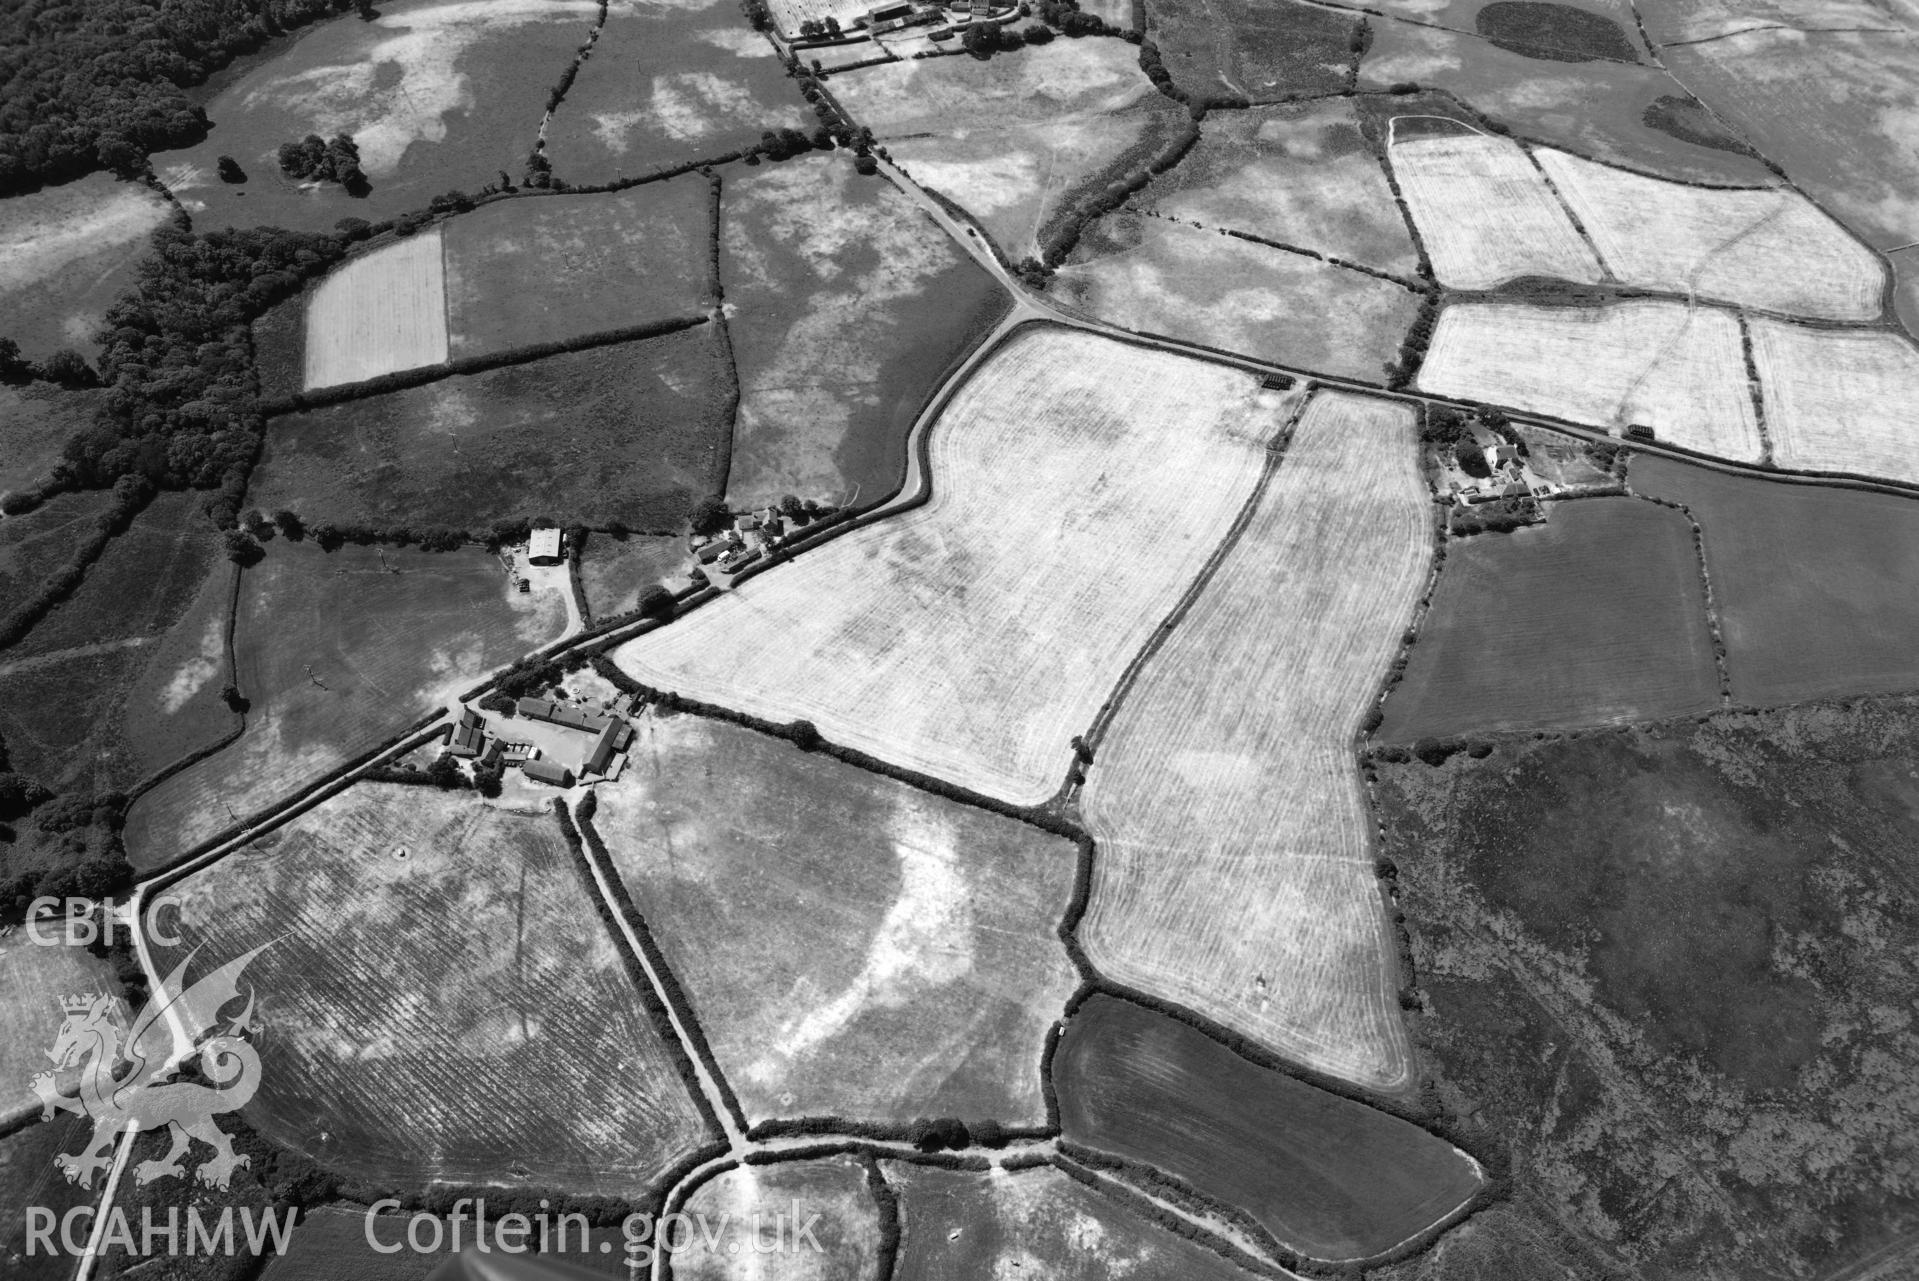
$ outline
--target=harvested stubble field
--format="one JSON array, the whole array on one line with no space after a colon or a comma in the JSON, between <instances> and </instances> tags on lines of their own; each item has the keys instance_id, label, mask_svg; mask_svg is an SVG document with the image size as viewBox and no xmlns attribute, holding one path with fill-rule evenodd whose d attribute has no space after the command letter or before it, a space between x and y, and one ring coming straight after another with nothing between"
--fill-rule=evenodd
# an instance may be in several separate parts
<instances>
[{"instance_id":1,"label":"harvested stubble field","mask_svg":"<svg viewBox=\"0 0 1919 1281\"><path fill-rule=\"evenodd\" d=\"M1753 357L1759 374L1775 462L1786 468L1841 472L1919 482L1919 439L1912 422L1913 405L1919 402L1919 352L1908 337L1888 331L1823 329L1764 319L1750 321Z\"/></svg>"},{"instance_id":2,"label":"harvested stubble field","mask_svg":"<svg viewBox=\"0 0 1919 1281\"><path fill-rule=\"evenodd\" d=\"M105 392L64 389L38 382L19 386L0 384L0 497L13 490L24 488L42 479L62 455L65 442L90 424L105 400Z\"/></svg>"},{"instance_id":3,"label":"harvested stubble field","mask_svg":"<svg viewBox=\"0 0 1919 1281\"><path fill-rule=\"evenodd\" d=\"M1196 100L1234 99L1259 103L1335 92L1345 87L1354 60L1353 43L1361 17L1291 0L1156 0L1148 5L1148 37L1156 43L1176 86Z\"/></svg>"},{"instance_id":4,"label":"harvested stubble field","mask_svg":"<svg viewBox=\"0 0 1919 1281\"><path fill-rule=\"evenodd\" d=\"M89 356L99 351L94 336L109 305L136 282L136 263L146 253L148 235L167 219L168 204L141 183L116 181L106 174L94 174L77 181L0 201L0 336L14 339L28 359L41 360L65 347Z\"/></svg>"},{"instance_id":5,"label":"harvested stubble field","mask_svg":"<svg viewBox=\"0 0 1919 1281\"><path fill-rule=\"evenodd\" d=\"M981 61L966 57L906 60L835 78L834 91L856 122L872 129L901 168L970 213L1012 261L1037 254L1078 197L1145 165L1191 123L1140 71L1135 49L1121 40L1066 39Z\"/></svg>"},{"instance_id":6,"label":"harvested stubble field","mask_svg":"<svg viewBox=\"0 0 1919 1281\"><path fill-rule=\"evenodd\" d=\"M514 594L497 560L476 549L442 553L350 546L328 555L314 546L274 542L263 562L244 573L235 632L237 685L251 704L246 733L235 743L180 772L140 797L129 813L125 836L130 861L143 869L163 865L198 843L389 739L460 691L560 634L566 613L557 593Z\"/></svg>"},{"instance_id":7,"label":"harvested stubble field","mask_svg":"<svg viewBox=\"0 0 1919 1281\"><path fill-rule=\"evenodd\" d=\"M401 0L380 6L371 20L350 13L314 25L237 75L205 107L214 126L205 143L154 156L154 168L193 217L197 229L270 225L309 231L329 230L344 216L380 221L425 207L430 199L451 189L473 192L505 171L516 182L537 135L546 98L586 38L600 12L596 0ZM277 147L315 132L329 138L343 131L355 138L371 191L356 197L337 184L291 179L278 169ZM217 156L235 156L248 180L232 185L216 177Z\"/></svg>"},{"instance_id":8,"label":"harvested stubble field","mask_svg":"<svg viewBox=\"0 0 1919 1281\"><path fill-rule=\"evenodd\" d=\"M181 947L155 949L157 966L166 971L197 947L199 973L266 944L241 981L258 994L263 1024L261 1085L246 1115L256 1128L285 1145L378 1186L512 1182L586 1193L631 1195L701 1143L707 1129L628 977L619 952L589 905L589 889L552 814L511 815L464 794L391 784L362 784L170 888L180 901Z\"/></svg>"},{"instance_id":9,"label":"harvested stubble field","mask_svg":"<svg viewBox=\"0 0 1919 1281\"><path fill-rule=\"evenodd\" d=\"M1394 119L1389 155L1403 194L1441 283L1454 288L1485 289L1522 277L1543 276L1593 284L1604 277L1594 253L1522 146L1510 139L1476 132L1450 132L1404 137L1408 116Z\"/></svg>"},{"instance_id":10,"label":"harvested stubble field","mask_svg":"<svg viewBox=\"0 0 1919 1281\"><path fill-rule=\"evenodd\" d=\"M436 381L422 386L273 419L248 501L268 511L290 508L307 520L380 527L402 518L416 529L439 525L473 530L503 519L538 516L602 525L617 519L635 528L665 531L679 527L698 500L718 493L727 471L729 370L716 327L707 325L667 336L575 352Z\"/></svg>"},{"instance_id":11,"label":"harvested stubble field","mask_svg":"<svg viewBox=\"0 0 1919 1281\"><path fill-rule=\"evenodd\" d=\"M672 1254L670 1275L677 1281L752 1281L772 1277L783 1281L880 1281L881 1210L866 1185L866 1167L853 1157L731 1168L699 1187L686 1203L685 1213L713 1228L709 1233L689 1232L687 1247ZM815 1215L810 1238L800 1239L797 1233ZM775 1240L785 1248L772 1252Z\"/></svg>"},{"instance_id":12,"label":"harvested stubble field","mask_svg":"<svg viewBox=\"0 0 1919 1281\"><path fill-rule=\"evenodd\" d=\"M965 1172L887 1161L880 1168L898 1196L902 1234L895 1276L905 1281L976 1281L980 1278L1042 1277L1052 1281L1100 1281L1132 1277L1186 1281L1243 1281L1248 1274L1209 1249L1148 1220L1135 1208L1049 1166L1015 1171Z\"/></svg>"},{"instance_id":13,"label":"harvested stubble field","mask_svg":"<svg viewBox=\"0 0 1919 1281\"><path fill-rule=\"evenodd\" d=\"M37 1114L43 1105L30 1086L32 1076L53 1067L45 1054L54 1044L65 1016L61 1000L73 995L120 992L111 964L79 945L65 943L39 944L23 927L0 936L0 1007L8 1034L0 1044L0 1122L30 1112ZM43 937L62 938L61 921L38 925ZM73 1073L61 1073L58 1079L64 1089L73 1090ZM25 1203L0 1201L10 1211Z\"/></svg>"},{"instance_id":14,"label":"harvested stubble field","mask_svg":"<svg viewBox=\"0 0 1919 1281\"><path fill-rule=\"evenodd\" d=\"M43 1207L54 1215L56 1223L74 1209L96 1205L100 1194L99 1179L90 1192L68 1182L53 1162L58 1154L84 1150L94 1128L88 1117L64 1115L49 1123L36 1123L0 1139L0 1204L9 1210L0 1220L0 1258L8 1262L8 1275L16 1281L72 1281L76 1260L62 1249L50 1253L42 1245L28 1258L27 1251L29 1222L25 1207ZM76 1235L84 1236L92 1223L84 1214L76 1220Z\"/></svg>"},{"instance_id":15,"label":"harvested stubble field","mask_svg":"<svg viewBox=\"0 0 1919 1281\"><path fill-rule=\"evenodd\" d=\"M837 154L730 172L722 201L722 278L742 392L726 495L735 510L766 504L788 494L850 504L872 503L904 483L908 433L924 401L950 365L986 334L1011 301L989 274L955 246L910 199L884 180L858 177Z\"/></svg>"},{"instance_id":16,"label":"harvested stubble field","mask_svg":"<svg viewBox=\"0 0 1919 1281\"><path fill-rule=\"evenodd\" d=\"M1071 759L1070 738L1088 726L1120 673L1215 549L1258 479L1268 442L1283 424L1290 397L1261 390L1251 375L1074 331L1040 328L1015 334L951 400L927 436L932 496L923 506L831 541L684 619L614 651L622 668L647 683L777 720L808 719L830 740L1015 804L1037 805L1059 790Z\"/></svg>"},{"instance_id":17,"label":"harvested stubble field","mask_svg":"<svg viewBox=\"0 0 1919 1281\"><path fill-rule=\"evenodd\" d=\"M1482 731L1557 729L1709 711L1719 703L1719 686L1699 560L1690 523L1680 511L1622 496L1552 504L1549 524L1454 541L1403 678L1387 700L1379 739L1398 743Z\"/></svg>"},{"instance_id":18,"label":"harvested stubble field","mask_svg":"<svg viewBox=\"0 0 1919 1281\"><path fill-rule=\"evenodd\" d=\"M396 371L444 363L450 355L442 233L438 226L352 259L328 275L314 291L307 305L304 356L304 385L307 390L361 381Z\"/></svg>"},{"instance_id":19,"label":"harvested stubble field","mask_svg":"<svg viewBox=\"0 0 1919 1281\"><path fill-rule=\"evenodd\" d=\"M1245 1210L1284 1245L1309 1258L1336 1261L1361 1259L1387 1252L1452 1214L1478 1191L1482 1178L1473 1160L1409 1122L1254 1064L1189 1026L1130 1002L1102 995L1093 997L1069 1019L1053 1063L1064 1138L1172 1173L1201 1192Z\"/></svg>"},{"instance_id":20,"label":"harvested stubble field","mask_svg":"<svg viewBox=\"0 0 1919 1281\"><path fill-rule=\"evenodd\" d=\"M624 777L601 787L593 825L681 985L750 1123L778 1117L831 1116L896 1123L933 1115L1041 1126L1046 1118L1038 1067L1046 1037L1078 979L1055 932L1072 892L1078 851L1071 842L735 726L684 715L643 719Z\"/></svg>"},{"instance_id":21,"label":"harvested stubble field","mask_svg":"<svg viewBox=\"0 0 1919 1281\"><path fill-rule=\"evenodd\" d=\"M1342 377L1379 382L1418 312L1420 296L1393 283L1291 252L1161 218L1121 210L1092 227L1050 285L1059 302L1111 324Z\"/></svg>"},{"instance_id":22,"label":"harvested stubble field","mask_svg":"<svg viewBox=\"0 0 1919 1281\"><path fill-rule=\"evenodd\" d=\"M1666 300L1632 300L1593 306L1555 306L1501 302L1452 304L1442 311L1416 382L1421 390L1516 408L1617 432L1636 424L1652 427L1660 441L1719 457L1755 463L1765 453L1746 368L1738 320L1731 312Z\"/></svg>"},{"instance_id":23,"label":"harvested stubble field","mask_svg":"<svg viewBox=\"0 0 1919 1281\"><path fill-rule=\"evenodd\" d=\"M1424 587L1433 547L1429 495L1419 473L1412 415L1404 406L1331 392L1311 403L1258 507L1191 610L1142 669L1101 738L1079 802L1096 844L1089 905L1077 932L1095 969L1108 977L1197 1011L1321 1072L1384 1092L1405 1090L1412 1072L1397 1008L1392 942L1373 869L1353 741Z\"/></svg>"},{"instance_id":24,"label":"harvested stubble field","mask_svg":"<svg viewBox=\"0 0 1919 1281\"><path fill-rule=\"evenodd\" d=\"M1422 998L1410 1024L1450 1120L1474 1148L1510 1154L1514 1221L1485 1227L1510 1247L1503 1269L1488 1273L1410 1267L1398 1278L1439 1276L1893 1276L1919 1222L1919 1200L1907 1175L1919 1158L1919 1037L1910 1018L1910 960L1919 944L1911 850L1919 839L1919 721L1912 700L1861 700L1761 714L1737 713L1502 746L1488 759L1381 767L1376 791Z\"/></svg>"},{"instance_id":25,"label":"harvested stubble field","mask_svg":"<svg viewBox=\"0 0 1919 1281\"><path fill-rule=\"evenodd\" d=\"M1634 491L1686 504L1701 527L1735 700L1763 704L1919 687L1919 518L1919 500L1822 486L1802 486L1735 476L1661 459L1640 458L1630 468Z\"/></svg>"},{"instance_id":26,"label":"harvested stubble field","mask_svg":"<svg viewBox=\"0 0 1919 1281\"><path fill-rule=\"evenodd\" d=\"M1262 109L1216 113L1208 117L1200 140L1176 167L1159 176L1134 201L1136 207L1210 228L1227 228L1411 277L1418 268L1412 241L1379 161L1360 133L1352 104L1336 100Z\"/></svg>"},{"instance_id":27,"label":"harvested stubble field","mask_svg":"<svg viewBox=\"0 0 1919 1281\"><path fill-rule=\"evenodd\" d=\"M816 121L787 75L770 41L746 25L737 6L722 0L613 0L600 37L548 126L546 152L558 176L574 184L604 183L714 157L757 143L763 130L790 127L814 128Z\"/></svg>"},{"instance_id":28,"label":"harvested stubble field","mask_svg":"<svg viewBox=\"0 0 1919 1281\"><path fill-rule=\"evenodd\" d=\"M1884 261L1798 193L1788 189L1705 189L1645 176L1542 147L1534 153L1595 244L1606 266L1625 284L1679 292L1750 307L1836 320L1868 320L1880 315L1887 277Z\"/></svg>"},{"instance_id":29,"label":"harvested stubble field","mask_svg":"<svg viewBox=\"0 0 1919 1281\"><path fill-rule=\"evenodd\" d=\"M711 238L709 185L696 174L673 181L647 184L616 193L529 198L493 203L445 223L445 288L449 353L456 358L477 356L697 315L706 309Z\"/></svg>"}]
</instances>

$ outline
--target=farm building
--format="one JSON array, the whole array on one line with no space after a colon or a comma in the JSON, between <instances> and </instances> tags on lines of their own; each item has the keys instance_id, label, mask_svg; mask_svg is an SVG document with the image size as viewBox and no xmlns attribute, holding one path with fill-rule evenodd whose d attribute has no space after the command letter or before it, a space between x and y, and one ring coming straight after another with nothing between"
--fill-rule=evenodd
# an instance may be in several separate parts
<instances>
[{"instance_id":1,"label":"farm building","mask_svg":"<svg viewBox=\"0 0 1919 1281\"><path fill-rule=\"evenodd\" d=\"M483 718L471 709L463 709L459 722L455 726L449 747L453 756L468 759L479 757L486 743L486 736Z\"/></svg>"},{"instance_id":2,"label":"farm building","mask_svg":"<svg viewBox=\"0 0 1919 1281\"><path fill-rule=\"evenodd\" d=\"M628 724L617 718L611 718L601 731L584 764L584 772L606 775L615 756L626 749L633 737L633 730Z\"/></svg>"},{"instance_id":3,"label":"farm building","mask_svg":"<svg viewBox=\"0 0 1919 1281\"><path fill-rule=\"evenodd\" d=\"M524 761L521 767L523 774L529 779L556 787L567 788L573 786L574 780L572 771L547 758L535 758Z\"/></svg>"},{"instance_id":4,"label":"farm building","mask_svg":"<svg viewBox=\"0 0 1919 1281\"><path fill-rule=\"evenodd\" d=\"M529 546L529 562L534 565L556 565L561 563L563 547L562 534L558 528L539 528L531 531Z\"/></svg>"},{"instance_id":5,"label":"farm building","mask_svg":"<svg viewBox=\"0 0 1919 1281\"><path fill-rule=\"evenodd\" d=\"M604 726L609 718L593 714L549 699L522 697L516 703L516 714L528 719L547 722L595 733Z\"/></svg>"}]
</instances>

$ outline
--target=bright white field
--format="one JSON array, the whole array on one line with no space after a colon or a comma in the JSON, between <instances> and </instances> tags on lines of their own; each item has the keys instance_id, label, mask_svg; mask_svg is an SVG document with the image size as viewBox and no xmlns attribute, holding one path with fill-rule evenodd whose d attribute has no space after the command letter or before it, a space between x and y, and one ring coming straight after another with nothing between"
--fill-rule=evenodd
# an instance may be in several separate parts
<instances>
[{"instance_id":1,"label":"bright white field","mask_svg":"<svg viewBox=\"0 0 1919 1281\"><path fill-rule=\"evenodd\" d=\"M308 390L362 381L384 374L445 362L449 357L441 231L436 227L349 261L332 273L317 287L306 312L305 386Z\"/></svg>"},{"instance_id":2,"label":"bright white field","mask_svg":"<svg viewBox=\"0 0 1919 1281\"><path fill-rule=\"evenodd\" d=\"M0 1039L0 1121L30 1110L37 1115L42 1104L29 1085L34 1074L53 1069L45 1054L54 1044L65 1016L60 1001L67 996L119 991L110 966L78 944L39 945L22 927L0 937L0 1010L4 1011L7 1035ZM39 925L42 937L57 939L63 937L64 922ZM73 1084L64 1074L60 1081L69 1091Z\"/></svg>"},{"instance_id":3,"label":"bright white field","mask_svg":"<svg viewBox=\"0 0 1919 1281\"><path fill-rule=\"evenodd\" d=\"M1555 194L1518 143L1502 137L1473 133L1392 141L1388 155L1440 282L1455 288L1484 289L1524 276L1546 276L1591 283L1603 278L1602 268Z\"/></svg>"},{"instance_id":4,"label":"bright white field","mask_svg":"<svg viewBox=\"0 0 1919 1281\"><path fill-rule=\"evenodd\" d=\"M1250 375L1074 331L1048 329L1017 334L958 393L929 432L931 501L909 513L844 536L746 584L719 601L615 651L615 661L643 682L776 720L807 719L831 740L1011 802L1037 805L1059 789L1070 762L1070 738L1088 727L1122 671L1213 552L1257 481L1266 447L1293 398L1263 391Z\"/></svg>"},{"instance_id":5,"label":"bright white field","mask_svg":"<svg viewBox=\"0 0 1919 1281\"><path fill-rule=\"evenodd\" d=\"M1142 671L1099 746L1081 802L1096 843L1090 904L1078 934L1094 967L1108 977L1194 1009L1303 1064L1367 1087L1394 1091L1409 1080L1410 1054L1397 1009L1393 946L1373 869L1353 738L1409 622L1427 577L1432 550L1430 498L1419 473L1411 412L1393 403L1328 392L1310 405L1257 512L1190 613Z\"/></svg>"},{"instance_id":6,"label":"bright white field","mask_svg":"<svg viewBox=\"0 0 1919 1281\"><path fill-rule=\"evenodd\" d=\"M1640 175L1542 147L1534 153L1593 240L1606 264L1623 283L1671 290L1752 307L1828 319L1865 320L1880 314L1886 278L1883 260L1797 192L1784 189L1704 189Z\"/></svg>"},{"instance_id":7,"label":"bright white field","mask_svg":"<svg viewBox=\"0 0 1919 1281\"><path fill-rule=\"evenodd\" d=\"M1764 450L1746 372L1738 320L1729 312L1672 301L1636 300L1596 307L1558 307L1502 303L1465 303L1442 310L1417 381L1422 390L1555 416L1572 422L1610 429L1642 424L1655 428L1659 440L1723 458L1757 462Z\"/></svg>"},{"instance_id":8,"label":"bright white field","mask_svg":"<svg viewBox=\"0 0 1919 1281\"><path fill-rule=\"evenodd\" d=\"M1764 393L1766 416L1776 462L1780 467L1844 472L1919 482L1919 354L1909 341L1885 330L1834 331L1769 320L1751 321L1754 355Z\"/></svg>"}]
</instances>

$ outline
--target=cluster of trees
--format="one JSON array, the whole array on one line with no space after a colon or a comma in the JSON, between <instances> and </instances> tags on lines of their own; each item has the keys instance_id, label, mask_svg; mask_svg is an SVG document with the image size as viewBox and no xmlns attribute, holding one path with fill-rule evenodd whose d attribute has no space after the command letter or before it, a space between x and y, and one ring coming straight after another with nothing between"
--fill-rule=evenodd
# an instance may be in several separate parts
<instances>
[{"instance_id":1,"label":"cluster of trees","mask_svg":"<svg viewBox=\"0 0 1919 1281\"><path fill-rule=\"evenodd\" d=\"M834 144L832 136L823 123L809 135L797 128L790 127L762 132L757 151L772 161L781 161L815 150L831 150Z\"/></svg>"},{"instance_id":2,"label":"cluster of trees","mask_svg":"<svg viewBox=\"0 0 1919 1281\"><path fill-rule=\"evenodd\" d=\"M288 142L281 145L277 154L279 166L286 175L295 179L338 183L350 194L363 197L371 188L361 167L358 147L351 135L342 132L328 140L310 132L301 142Z\"/></svg>"},{"instance_id":3,"label":"cluster of trees","mask_svg":"<svg viewBox=\"0 0 1919 1281\"><path fill-rule=\"evenodd\" d=\"M85 388L99 385L99 377L79 353L71 349L60 349L38 364L27 360L15 340L0 337L0 383L19 385L38 379L70 388Z\"/></svg>"},{"instance_id":4,"label":"cluster of trees","mask_svg":"<svg viewBox=\"0 0 1919 1281\"><path fill-rule=\"evenodd\" d=\"M965 30L961 38L961 47L976 58L985 59L996 53L1016 51L1028 45L1045 45L1055 37L1052 28L1035 23L1022 30L1015 30L1001 21L992 20L972 23ZM1086 19L1102 30L1104 25L1098 18L1075 13L1064 15L1070 19ZM1086 34L1086 31L1075 31L1068 34Z\"/></svg>"},{"instance_id":5,"label":"cluster of trees","mask_svg":"<svg viewBox=\"0 0 1919 1281\"><path fill-rule=\"evenodd\" d=\"M0 768L0 921L21 922L34 898L101 898L117 893L131 882L132 872L120 837L126 800L122 794L72 795L53 799L45 787Z\"/></svg>"},{"instance_id":6,"label":"cluster of trees","mask_svg":"<svg viewBox=\"0 0 1919 1281\"><path fill-rule=\"evenodd\" d=\"M245 52L259 48L273 36L352 6L344 0L18 0L0 8L0 196L104 168L128 174L142 170L149 152L192 144L205 136L208 120L183 92Z\"/></svg>"},{"instance_id":7,"label":"cluster of trees","mask_svg":"<svg viewBox=\"0 0 1919 1281\"><path fill-rule=\"evenodd\" d=\"M803 21L799 29L799 35L805 39L832 39L842 35L841 26L836 16L829 16L823 20L811 19Z\"/></svg>"},{"instance_id":8,"label":"cluster of trees","mask_svg":"<svg viewBox=\"0 0 1919 1281\"><path fill-rule=\"evenodd\" d=\"M121 477L114 485L114 501L73 544L69 559L39 584L8 601L5 614L0 614L0 649L20 640L48 611L78 588L87 571L112 538L123 532L151 498L155 487L138 474Z\"/></svg>"},{"instance_id":9,"label":"cluster of trees","mask_svg":"<svg viewBox=\"0 0 1919 1281\"><path fill-rule=\"evenodd\" d=\"M1399 390L1409 386L1423 361L1436 325L1439 309L1439 295L1436 289L1425 295L1415 319L1401 343L1395 360L1386 363L1384 370L1389 388Z\"/></svg>"},{"instance_id":10,"label":"cluster of trees","mask_svg":"<svg viewBox=\"0 0 1919 1281\"><path fill-rule=\"evenodd\" d=\"M754 30L765 31L773 28L774 23L766 0L741 0L740 8Z\"/></svg>"},{"instance_id":11,"label":"cluster of trees","mask_svg":"<svg viewBox=\"0 0 1919 1281\"><path fill-rule=\"evenodd\" d=\"M1098 16L1081 12L1077 0L1041 0L1034 9L1042 21L1070 37L1115 34L1120 33ZM1032 43L1030 31L1027 39Z\"/></svg>"},{"instance_id":12,"label":"cluster of trees","mask_svg":"<svg viewBox=\"0 0 1919 1281\"><path fill-rule=\"evenodd\" d=\"M1494 746L1489 741L1454 737L1426 737L1418 740L1409 747L1393 745L1379 748L1374 754L1377 759L1394 763L1405 763L1415 760L1432 767L1441 766L1454 756L1463 752L1473 759L1484 759L1493 752Z\"/></svg>"}]
</instances>

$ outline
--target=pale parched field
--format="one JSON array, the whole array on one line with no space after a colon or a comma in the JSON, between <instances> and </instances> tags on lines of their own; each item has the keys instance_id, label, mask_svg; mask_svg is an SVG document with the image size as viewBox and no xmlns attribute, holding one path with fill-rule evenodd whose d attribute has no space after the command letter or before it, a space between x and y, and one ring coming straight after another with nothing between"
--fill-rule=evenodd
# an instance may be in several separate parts
<instances>
[{"instance_id":1,"label":"pale parched field","mask_svg":"<svg viewBox=\"0 0 1919 1281\"><path fill-rule=\"evenodd\" d=\"M1441 283L1455 288L1482 289L1525 276L1547 276L1591 284L1604 278L1600 264L1546 181L1517 142L1476 132L1394 139L1388 151L1402 191Z\"/></svg>"},{"instance_id":2,"label":"pale parched field","mask_svg":"<svg viewBox=\"0 0 1919 1281\"><path fill-rule=\"evenodd\" d=\"M1609 430L1640 424L1654 428L1659 440L1714 456L1750 462L1761 458L1763 446L1745 367L1738 321L1730 312L1673 301L1633 300L1596 307L1554 307L1516 303L1464 303L1443 310L1417 381L1422 390L1513 407Z\"/></svg>"},{"instance_id":3,"label":"pale parched field","mask_svg":"<svg viewBox=\"0 0 1919 1281\"><path fill-rule=\"evenodd\" d=\"M719 602L615 650L615 661L643 682L776 720L808 719L829 739L1016 804L1039 804L1061 787L1071 757L1070 738L1087 727L1122 670L1219 543L1260 474L1266 443L1282 423L1289 396L1262 391L1249 375L1076 332L1047 329L1020 333L976 372L929 431L931 500L906 514L845 536L744 585Z\"/></svg>"},{"instance_id":4,"label":"pale parched field","mask_svg":"<svg viewBox=\"0 0 1919 1281\"><path fill-rule=\"evenodd\" d=\"M146 249L146 239L168 217L168 205L145 186L96 173L77 181L6 199L0 206L0 335L15 339L29 359L43 359L63 347L91 354L98 349L93 339L108 306L135 283L135 265Z\"/></svg>"},{"instance_id":5,"label":"pale parched field","mask_svg":"<svg viewBox=\"0 0 1919 1281\"><path fill-rule=\"evenodd\" d=\"M1919 354L1908 339L1887 331L1822 329L1759 318L1751 322L1754 359L1759 371L1775 460L1781 467L1842 472L1919 482L1919 423L1915 423L1914 406L1919 404Z\"/></svg>"},{"instance_id":6,"label":"pale parched field","mask_svg":"<svg viewBox=\"0 0 1919 1281\"><path fill-rule=\"evenodd\" d=\"M442 237L437 227L344 263L322 282L309 301L306 318L305 387L309 390L366 380L384 374L447 362L449 347Z\"/></svg>"},{"instance_id":7,"label":"pale parched field","mask_svg":"<svg viewBox=\"0 0 1919 1281\"><path fill-rule=\"evenodd\" d=\"M1080 803L1096 842L1090 902L1078 934L1094 966L1107 977L1195 1010L1306 1066L1369 1088L1396 1092L1411 1080L1410 1050L1397 1010L1393 946L1370 856L1367 813L1354 757L1354 735L1412 615L1432 558L1430 500L1418 469L1412 414L1402 405L1328 392L1310 404L1256 513L1189 614L1142 671L1099 745Z\"/></svg>"},{"instance_id":8,"label":"pale parched field","mask_svg":"<svg viewBox=\"0 0 1919 1281\"><path fill-rule=\"evenodd\" d=\"M712 1228L710 1234L690 1233L687 1248L673 1253L671 1275L681 1281L760 1281L858 1281L879 1276L880 1211L865 1181L865 1169L855 1157L840 1156L819 1160L734 1167L702 1185L687 1201L686 1212ZM800 1227L817 1214L809 1239L796 1237ZM771 1249L777 1240L786 1248Z\"/></svg>"},{"instance_id":9,"label":"pale parched field","mask_svg":"<svg viewBox=\"0 0 1919 1281\"><path fill-rule=\"evenodd\" d=\"M1880 314L1886 279L1884 262L1803 196L1788 189L1706 189L1644 176L1545 147L1534 153L1595 243L1607 265L1623 283L1684 292L1741 305L1828 319L1867 320Z\"/></svg>"},{"instance_id":10,"label":"pale parched field","mask_svg":"<svg viewBox=\"0 0 1919 1281\"><path fill-rule=\"evenodd\" d=\"M29 1086L33 1074L53 1068L45 1054L53 1045L64 1018L61 999L68 996L119 992L109 963L92 955L84 946L62 942L46 945L36 943L23 926L0 938L0 1006L8 1033L0 1042L0 1121L30 1110L36 1114L42 1105ZM64 939L63 923L57 921L37 926L43 938ZM63 1089L73 1086L62 1077Z\"/></svg>"}]
</instances>

